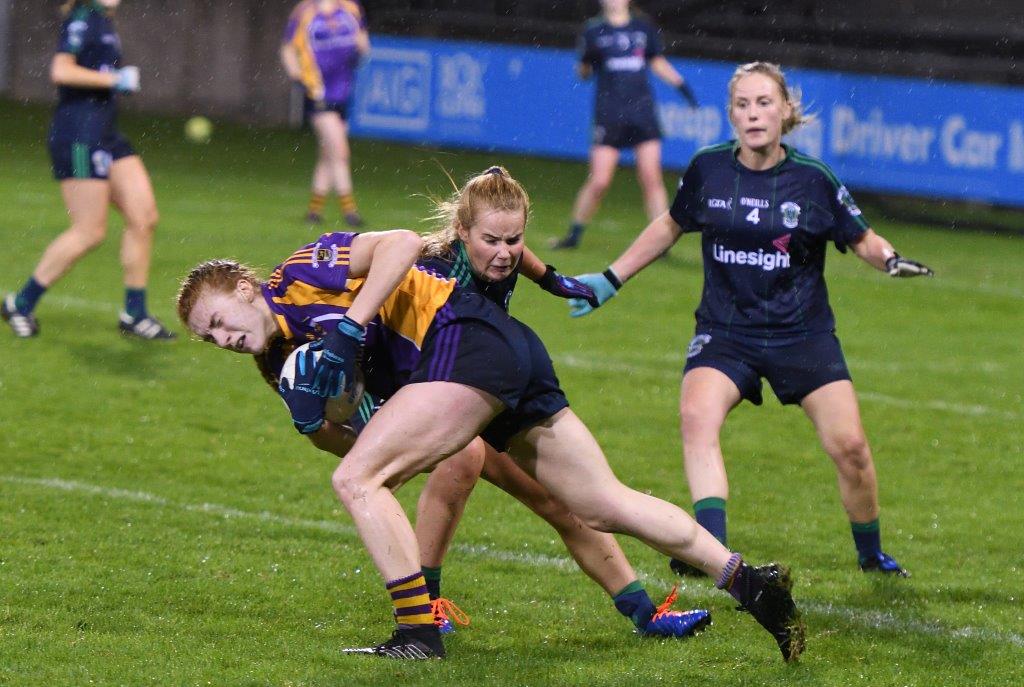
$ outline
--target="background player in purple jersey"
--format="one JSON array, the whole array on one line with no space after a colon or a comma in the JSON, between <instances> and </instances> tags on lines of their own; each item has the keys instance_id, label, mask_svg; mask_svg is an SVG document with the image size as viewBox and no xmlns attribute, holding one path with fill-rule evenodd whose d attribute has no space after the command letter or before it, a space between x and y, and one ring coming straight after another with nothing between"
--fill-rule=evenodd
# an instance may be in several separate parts
<instances>
[{"instance_id":1,"label":"background player in purple jersey","mask_svg":"<svg viewBox=\"0 0 1024 687\"><path fill-rule=\"evenodd\" d=\"M593 135L588 176L575 201L570 229L566 236L550 244L555 249L575 248L579 244L586 224L596 211L614 176L622 149L633 148L635 156L636 173L643 195L648 219L652 220L667 210L667 197L661 167L661 132L648 79L648 69L664 82L678 89L691 107L697 107L697 101L689 86L663 55L658 30L648 18L631 11L629 0L601 0L602 14L587 23L579 39L579 75L583 80L597 75Z\"/></svg>"},{"instance_id":2,"label":"background player in purple jersey","mask_svg":"<svg viewBox=\"0 0 1024 687\"><path fill-rule=\"evenodd\" d=\"M815 427L823 447L836 465L842 502L849 518L861 570L908 575L881 547L877 482L872 456L861 421L857 398L838 340L823 274L827 241L832 241L844 253L848 247L868 264L897 278L932 274L930 268L897 255L891 244L871 229L846 189L825 164L782 143L781 137L806 120L778 65L757 62L739 66L728 85L729 116L738 140L700 150L689 165L670 211L657 218L604 273L578 277L593 287L600 303L615 295L622 284L652 262L685 232L701 232L705 280L695 336L690 344L681 389L680 413L685 467L698 521L725 543L728 486L719 437L726 416L744 399L761 404L761 378L767 378L782 404L799 404ZM573 317L588 314L593 307L583 300L572 302ZM677 573L691 572L689 567L673 560Z\"/></svg>"},{"instance_id":3,"label":"background player in purple jersey","mask_svg":"<svg viewBox=\"0 0 1024 687\"><path fill-rule=\"evenodd\" d=\"M111 202L120 212L125 222L121 246L121 258L126 296L119 324L121 333L149 340L175 338L173 334L147 312L146 295L154 231L158 216L152 184L141 159L117 128L116 93L131 93L139 90L139 68L121 65L120 41L110 16L121 0L80 1L65 3L57 52L51 61L50 78L58 86L59 96L48 139L54 176L60 183L62 195L72 224L49 245L20 292L6 295L0 311L18 338L38 335L39 325L33 311L43 294L82 258L104 241Z\"/></svg>"},{"instance_id":4,"label":"background player in purple jersey","mask_svg":"<svg viewBox=\"0 0 1024 687\"><path fill-rule=\"evenodd\" d=\"M419 352L402 387L374 414L334 473L332 483L383 578L392 600L397 628L389 641L356 652L405 659L442 658L446 652L434 622L414 531L392 492L412 477L465 447L478 434L497 450L506 450L533 477L595 530L630 534L660 551L689 562L717 580L773 636L787 662L796 659L803 650L804 629L790 592L789 572L779 566L749 567L676 506L625 487L616 479L593 436L569 408L543 345L532 331L475 290L459 288L428 270L412 269L403 277L392 270L407 266L404 232L389 232L401 236L402 252L372 251L387 234L345 235L301 249L279 267L260 293L253 284L240 280L233 289L207 290L199 278L187 278L178 312L194 334L229 351L258 352L276 328L287 336L320 336L321 358L300 357L294 386L281 388L297 430L308 435L322 430L325 397L349 390L375 314L379 313L376 337L382 327L406 334ZM529 202L519 184L504 175L488 174L482 184L488 201L459 207L459 240L480 250L468 250L474 275L495 282L511 277L522 248ZM395 286L391 293L380 291L389 276Z\"/></svg>"},{"instance_id":5,"label":"background player in purple jersey","mask_svg":"<svg viewBox=\"0 0 1024 687\"><path fill-rule=\"evenodd\" d=\"M364 224L354 197L347 132L348 111L354 87L355 74L360 58L369 52L370 44L363 10L359 3L351 0L303 0L292 11L285 30L280 51L280 59L289 77L303 87L305 115L315 131L319 146L307 216L309 223L318 224L322 221L325 198L332 190L337 193L343 217L349 226L357 227Z\"/></svg>"}]
</instances>

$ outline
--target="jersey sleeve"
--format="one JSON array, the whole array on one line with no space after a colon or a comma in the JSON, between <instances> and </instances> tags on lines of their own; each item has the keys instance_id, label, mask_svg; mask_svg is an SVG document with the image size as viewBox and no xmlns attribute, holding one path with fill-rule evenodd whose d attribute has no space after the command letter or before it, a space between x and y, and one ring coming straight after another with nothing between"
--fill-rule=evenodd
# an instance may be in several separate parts
<instances>
[{"instance_id":1,"label":"jersey sleeve","mask_svg":"<svg viewBox=\"0 0 1024 687\"><path fill-rule=\"evenodd\" d=\"M346 284L349 273L351 244L356 234L347 232L336 232L322 235L316 243L308 244L294 253L278 267L280 277L279 282L290 282L298 281L320 290L342 293L347 290Z\"/></svg>"},{"instance_id":2,"label":"jersey sleeve","mask_svg":"<svg viewBox=\"0 0 1024 687\"><path fill-rule=\"evenodd\" d=\"M838 250L845 253L848 245L858 242L869 227L868 223L848 190L834 175L830 175L825 186L830 197L830 209L834 219L829 236L834 243Z\"/></svg>"},{"instance_id":3,"label":"jersey sleeve","mask_svg":"<svg viewBox=\"0 0 1024 687\"><path fill-rule=\"evenodd\" d=\"M645 58L649 60L654 57L661 55L664 51L660 33L657 27L649 22L645 22L645 31L647 35L645 53Z\"/></svg>"},{"instance_id":4,"label":"jersey sleeve","mask_svg":"<svg viewBox=\"0 0 1024 687\"><path fill-rule=\"evenodd\" d=\"M671 217L682 229L684 233L700 231L700 226L697 217L700 210L700 200L702 183L700 170L696 158L690 164L680 181L676 194L669 212Z\"/></svg>"},{"instance_id":5,"label":"jersey sleeve","mask_svg":"<svg viewBox=\"0 0 1024 687\"><path fill-rule=\"evenodd\" d=\"M295 6L289 15L281 40L282 46L291 43L294 39L302 15L307 5L307 1L304 0Z\"/></svg>"},{"instance_id":6,"label":"jersey sleeve","mask_svg":"<svg viewBox=\"0 0 1024 687\"><path fill-rule=\"evenodd\" d=\"M62 24L56 53L69 53L77 55L85 44L88 37L90 26L88 21L75 13L73 13Z\"/></svg>"},{"instance_id":7,"label":"jersey sleeve","mask_svg":"<svg viewBox=\"0 0 1024 687\"><path fill-rule=\"evenodd\" d=\"M577 43L577 50L579 61L584 64L587 64L595 68L599 66L600 57L594 38L594 30L593 32L587 24L580 34Z\"/></svg>"}]
</instances>

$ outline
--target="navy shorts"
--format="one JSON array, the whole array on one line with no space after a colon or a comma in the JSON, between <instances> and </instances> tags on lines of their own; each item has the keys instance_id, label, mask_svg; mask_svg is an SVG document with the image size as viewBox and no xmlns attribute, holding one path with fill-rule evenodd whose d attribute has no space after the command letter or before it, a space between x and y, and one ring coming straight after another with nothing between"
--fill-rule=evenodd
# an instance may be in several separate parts
<instances>
[{"instance_id":1,"label":"navy shorts","mask_svg":"<svg viewBox=\"0 0 1024 687\"><path fill-rule=\"evenodd\" d=\"M779 401L784 404L797 404L810 393L831 382L851 379L839 341L833 332L815 334L787 343L769 345L715 332L698 331L689 346L684 373L699 367L708 367L716 369L728 376L740 391L742 397L759 406L762 402L762 378L767 380Z\"/></svg>"},{"instance_id":2,"label":"navy shorts","mask_svg":"<svg viewBox=\"0 0 1024 687\"><path fill-rule=\"evenodd\" d=\"M114 161L136 154L133 148L123 135L116 131L91 142L55 139L51 138L49 144L54 179L61 180L72 178L77 179L108 179L111 166Z\"/></svg>"},{"instance_id":3,"label":"navy shorts","mask_svg":"<svg viewBox=\"0 0 1024 687\"><path fill-rule=\"evenodd\" d=\"M472 291L457 290L447 304L438 312L424 342L419 363L409 378L409 383L440 381L454 382L482 390L499 399L505 408L480 435L497 451L504 451L510 438L519 432L549 417L568 404L555 376L552 364L543 344L532 330L509 315L488 299Z\"/></svg>"},{"instance_id":4,"label":"navy shorts","mask_svg":"<svg viewBox=\"0 0 1024 687\"><path fill-rule=\"evenodd\" d=\"M349 101L315 101L305 96L304 101L304 116L307 121L311 121L313 116L320 113L329 112L336 112L344 122L348 120L349 105Z\"/></svg>"},{"instance_id":5,"label":"navy shorts","mask_svg":"<svg viewBox=\"0 0 1024 687\"><path fill-rule=\"evenodd\" d=\"M621 118L610 118L596 120L593 129L593 144L609 146L619 149L628 149L650 140L659 140L663 137L657 120L653 115L649 117Z\"/></svg>"}]
</instances>

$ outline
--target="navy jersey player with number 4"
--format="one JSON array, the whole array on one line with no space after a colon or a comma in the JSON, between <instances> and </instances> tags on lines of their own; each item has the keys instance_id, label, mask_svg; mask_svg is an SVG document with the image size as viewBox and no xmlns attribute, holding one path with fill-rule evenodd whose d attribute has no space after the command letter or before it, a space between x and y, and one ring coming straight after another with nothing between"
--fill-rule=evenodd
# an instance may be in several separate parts
<instances>
[{"instance_id":1,"label":"navy jersey player with number 4","mask_svg":"<svg viewBox=\"0 0 1024 687\"><path fill-rule=\"evenodd\" d=\"M670 211L653 221L607 271L578 277L593 288L601 304L617 293L622 284L652 262L686 232L701 232L705 283L683 377L680 406L685 468L698 521L725 543L728 484L718 436L726 417L743 399L761 404L763 377L783 404L799 404L813 423L824 448L836 465L842 501L848 515L861 569L908 576L904 569L881 549L877 484L872 456L860 418L858 402L838 339L823 274L826 246L831 241L842 253L849 249L866 262L894 277L932 276L930 268L896 254L889 242L871 229L845 187L825 164L781 142L781 137L807 119L778 66L757 61L737 68L729 84L729 116L738 139L698 151L685 173ZM579 317L593 310L587 302L573 301L571 315ZM692 570L677 560L672 567L683 575Z\"/></svg>"},{"instance_id":2,"label":"navy jersey player with number 4","mask_svg":"<svg viewBox=\"0 0 1024 687\"><path fill-rule=\"evenodd\" d=\"M578 193L574 206L571 226L567 235L550 243L553 249L571 249L578 246L586 224L596 211L612 180L622 149L634 149L637 175L649 221L662 214L668 206L661 165L661 133L649 80L649 71L678 90L691 107L697 107L697 100L690 86L662 54L661 40L654 24L641 14L631 11L629 0L601 0L602 14L587 23L579 39L579 76L585 80L596 74L597 83L595 100L593 137L588 178Z\"/></svg>"},{"instance_id":3,"label":"navy jersey player with number 4","mask_svg":"<svg viewBox=\"0 0 1024 687\"><path fill-rule=\"evenodd\" d=\"M139 68L121 65L120 41L111 17L121 0L74 0L66 2L57 51L52 61L50 75L60 92L48 140L54 175L61 185L61 191L72 225L50 244L21 290L4 297L0 312L17 337L28 338L40 333L34 311L41 295L105 238L109 205L113 203L125 219L121 250L125 289L125 306L119 325L121 333L148 340L174 338L173 334L146 311L146 290L157 207L149 175L139 156L117 128L117 94L139 91Z\"/></svg>"}]
</instances>

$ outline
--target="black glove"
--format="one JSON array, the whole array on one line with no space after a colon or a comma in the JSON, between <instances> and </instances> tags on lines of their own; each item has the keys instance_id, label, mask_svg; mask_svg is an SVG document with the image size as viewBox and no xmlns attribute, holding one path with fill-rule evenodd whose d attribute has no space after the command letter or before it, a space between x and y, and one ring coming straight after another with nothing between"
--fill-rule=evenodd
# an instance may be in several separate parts
<instances>
[{"instance_id":1,"label":"black glove","mask_svg":"<svg viewBox=\"0 0 1024 687\"><path fill-rule=\"evenodd\" d=\"M920 276L934 276L933 270L921 263L901 257L898 253L895 253L886 260L885 267L890 277L895 277L906 278Z\"/></svg>"},{"instance_id":2,"label":"black glove","mask_svg":"<svg viewBox=\"0 0 1024 687\"><path fill-rule=\"evenodd\" d=\"M677 88L681 95L686 100L690 107L696 109L699 105L696 96L687 81L683 81Z\"/></svg>"}]
</instances>

